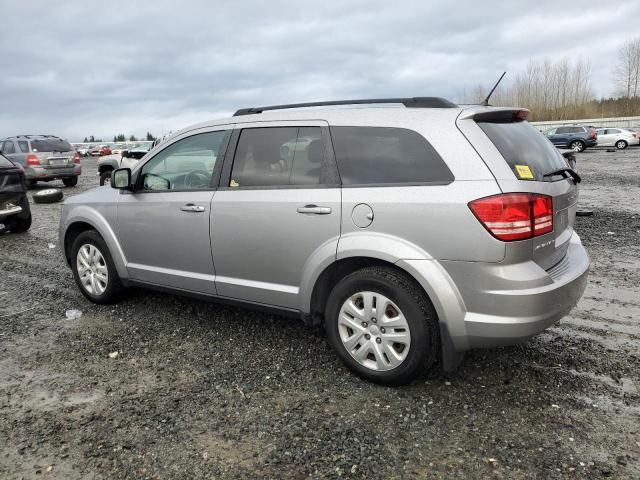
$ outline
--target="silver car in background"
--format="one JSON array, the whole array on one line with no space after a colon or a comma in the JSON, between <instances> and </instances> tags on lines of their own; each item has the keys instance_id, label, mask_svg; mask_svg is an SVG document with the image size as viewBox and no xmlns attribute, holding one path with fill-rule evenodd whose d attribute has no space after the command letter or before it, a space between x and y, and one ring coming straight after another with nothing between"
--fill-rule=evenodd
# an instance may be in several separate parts
<instances>
[{"instance_id":1,"label":"silver car in background","mask_svg":"<svg viewBox=\"0 0 640 480\"><path fill-rule=\"evenodd\" d=\"M67 199L61 216L59 233L63 254L83 295L97 303L115 302L127 286L137 286L270 309L300 317L310 325L324 325L328 340L344 363L359 376L383 384L404 384L440 364L446 371L455 368L465 350L514 344L527 340L566 315L583 295L590 261L573 227L580 179L553 145L526 121L528 111L519 108L461 107L438 97L329 102L242 109L231 118L199 124L179 132L152 149L134 168L114 170L110 188L98 188Z\"/></svg>"},{"instance_id":2,"label":"silver car in background","mask_svg":"<svg viewBox=\"0 0 640 480\"><path fill-rule=\"evenodd\" d=\"M640 139L637 132L623 128L602 128L597 130L597 146L615 146L618 150L625 149L631 145L636 145L640 144Z\"/></svg>"},{"instance_id":3,"label":"silver car in background","mask_svg":"<svg viewBox=\"0 0 640 480\"><path fill-rule=\"evenodd\" d=\"M18 135L5 139L1 147L2 154L13 162L19 164L23 167L28 184L33 185L40 181L62 180L65 186L71 187L76 185L81 174L80 156L67 141L52 135Z\"/></svg>"}]
</instances>

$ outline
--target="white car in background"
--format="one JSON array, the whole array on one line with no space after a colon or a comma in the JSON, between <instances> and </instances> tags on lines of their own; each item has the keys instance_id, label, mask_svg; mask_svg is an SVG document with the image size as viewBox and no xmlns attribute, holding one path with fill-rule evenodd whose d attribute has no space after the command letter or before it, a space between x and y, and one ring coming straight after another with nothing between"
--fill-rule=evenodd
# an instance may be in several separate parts
<instances>
[{"instance_id":1,"label":"white car in background","mask_svg":"<svg viewBox=\"0 0 640 480\"><path fill-rule=\"evenodd\" d=\"M614 146L620 150L627 148L630 145L640 145L640 139L638 133L624 128L603 128L597 130L597 146Z\"/></svg>"}]
</instances>

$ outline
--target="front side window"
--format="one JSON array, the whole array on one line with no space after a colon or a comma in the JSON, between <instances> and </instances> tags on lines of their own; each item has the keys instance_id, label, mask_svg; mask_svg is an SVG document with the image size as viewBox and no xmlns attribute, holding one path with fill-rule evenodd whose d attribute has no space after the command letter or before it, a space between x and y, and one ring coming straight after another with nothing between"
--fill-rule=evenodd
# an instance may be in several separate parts
<instances>
[{"instance_id":1,"label":"front side window","mask_svg":"<svg viewBox=\"0 0 640 480\"><path fill-rule=\"evenodd\" d=\"M327 183L325 178L325 150L320 127L267 127L242 129L235 154L229 187L261 187L295 185L301 186Z\"/></svg>"},{"instance_id":2,"label":"front side window","mask_svg":"<svg viewBox=\"0 0 640 480\"><path fill-rule=\"evenodd\" d=\"M424 137L415 131L407 129L382 127L331 127L331 133L339 174L344 185L388 184L450 183L453 179L453 175L441 157Z\"/></svg>"},{"instance_id":3,"label":"front side window","mask_svg":"<svg viewBox=\"0 0 640 480\"><path fill-rule=\"evenodd\" d=\"M141 176L142 190L150 191L165 190L198 190L211 188L211 181L217 162L222 156L230 133L226 130L206 133L197 134L180 140L170 145L156 155L142 167Z\"/></svg>"}]
</instances>

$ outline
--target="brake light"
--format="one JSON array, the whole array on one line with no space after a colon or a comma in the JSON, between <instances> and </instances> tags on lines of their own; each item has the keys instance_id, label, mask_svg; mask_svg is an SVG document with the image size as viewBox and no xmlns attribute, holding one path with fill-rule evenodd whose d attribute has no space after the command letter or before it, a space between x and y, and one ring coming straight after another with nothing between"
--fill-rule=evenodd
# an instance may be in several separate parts
<instances>
[{"instance_id":1,"label":"brake light","mask_svg":"<svg viewBox=\"0 0 640 480\"><path fill-rule=\"evenodd\" d=\"M28 154L26 158L26 165L29 166L40 166L41 164L37 156L32 154Z\"/></svg>"},{"instance_id":2,"label":"brake light","mask_svg":"<svg viewBox=\"0 0 640 480\"><path fill-rule=\"evenodd\" d=\"M550 196L537 194L523 193L507 193L479 199L468 203L470 209L486 229L496 238L503 241L513 241L526 239L545 234L553 231L553 202Z\"/></svg>"},{"instance_id":3,"label":"brake light","mask_svg":"<svg viewBox=\"0 0 640 480\"><path fill-rule=\"evenodd\" d=\"M590 139L594 139L594 141L597 137L597 131L595 129L591 128L590 129Z\"/></svg>"},{"instance_id":4,"label":"brake light","mask_svg":"<svg viewBox=\"0 0 640 480\"><path fill-rule=\"evenodd\" d=\"M80 156L78 152L75 152L73 159L73 163L78 164L80 164L81 163L80 158Z\"/></svg>"},{"instance_id":5,"label":"brake light","mask_svg":"<svg viewBox=\"0 0 640 480\"><path fill-rule=\"evenodd\" d=\"M518 110L520 111L515 111L513 114L513 120L518 121L523 121L527 119L528 117L529 111L527 110Z\"/></svg>"}]
</instances>

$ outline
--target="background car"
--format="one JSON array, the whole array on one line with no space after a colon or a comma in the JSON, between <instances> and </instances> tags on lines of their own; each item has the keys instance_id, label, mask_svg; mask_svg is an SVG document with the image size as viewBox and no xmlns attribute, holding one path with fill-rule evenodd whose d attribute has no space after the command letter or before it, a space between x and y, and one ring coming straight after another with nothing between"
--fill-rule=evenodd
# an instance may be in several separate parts
<instances>
[{"instance_id":1,"label":"background car","mask_svg":"<svg viewBox=\"0 0 640 480\"><path fill-rule=\"evenodd\" d=\"M40 181L50 181L60 179L69 187L77 185L78 177L81 173L80 156L67 141L52 135L18 135L20 136L8 137L2 144L2 154L14 163L21 164L28 184L33 185Z\"/></svg>"},{"instance_id":2,"label":"background car","mask_svg":"<svg viewBox=\"0 0 640 480\"><path fill-rule=\"evenodd\" d=\"M76 150L81 156L85 157L88 156L88 153L91 147L88 145L78 145L76 146Z\"/></svg>"},{"instance_id":3,"label":"background car","mask_svg":"<svg viewBox=\"0 0 640 480\"><path fill-rule=\"evenodd\" d=\"M546 130L544 134L555 146L560 147L569 148L575 151L580 152L589 147L593 147L597 145L597 131L593 126L578 125L572 126L563 126Z\"/></svg>"},{"instance_id":4,"label":"background car","mask_svg":"<svg viewBox=\"0 0 640 480\"><path fill-rule=\"evenodd\" d=\"M15 164L0 154L0 232L7 230L17 233L27 231L31 225L31 215L28 198L26 190L24 171L20 165Z\"/></svg>"},{"instance_id":5,"label":"background car","mask_svg":"<svg viewBox=\"0 0 640 480\"><path fill-rule=\"evenodd\" d=\"M99 159L97 164L98 168L99 183L101 186L109 183L110 181L112 171L119 168L134 168L138 161L148 153L149 149L149 145L141 145L131 150L123 150L119 156L115 154L103 156Z\"/></svg>"},{"instance_id":6,"label":"background car","mask_svg":"<svg viewBox=\"0 0 640 480\"><path fill-rule=\"evenodd\" d=\"M99 156L109 155L113 154L111 148L107 145L98 145L100 146L95 146L89 150L89 155L94 156Z\"/></svg>"},{"instance_id":7,"label":"background car","mask_svg":"<svg viewBox=\"0 0 640 480\"><path fill-rule=\"evenodd\" d=\"M630 145L639 145L639 140L638 133L632 131L628 129L620 128L604 128L597 130L598 137L597 146L614 146L620 150L627 148Z\"/></svg>"}]
</instances>

